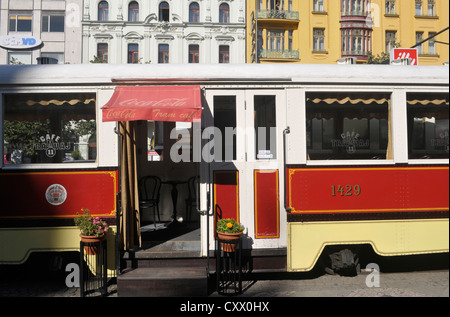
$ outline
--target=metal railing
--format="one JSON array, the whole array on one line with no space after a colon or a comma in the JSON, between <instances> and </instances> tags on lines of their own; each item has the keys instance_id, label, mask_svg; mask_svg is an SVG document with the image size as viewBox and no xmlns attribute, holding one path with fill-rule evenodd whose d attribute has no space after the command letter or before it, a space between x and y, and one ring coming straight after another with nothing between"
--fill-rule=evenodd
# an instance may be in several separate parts
<instances>
[{"instance_id":1,"label":"metal railing","mask_svg":"<svg viewBox=\"0 0 450 317\"><path fill-rule=\"evenodd\" d=\"M299 20L299 12L297 11L277 10L258 10L258 19L278 19L295 20Z\"/></svg>"},{"instance_id":2,"label":"metal railing","mask_svg":"<svg viewBox=\"0 0 450 317\"><path fill-rule=\"evenodd\" d=\"M297 50L279 50L261 49L259 52L259 58L263 58L282 59L299 59L299 51Z\"/></svg>"}]
</instances>

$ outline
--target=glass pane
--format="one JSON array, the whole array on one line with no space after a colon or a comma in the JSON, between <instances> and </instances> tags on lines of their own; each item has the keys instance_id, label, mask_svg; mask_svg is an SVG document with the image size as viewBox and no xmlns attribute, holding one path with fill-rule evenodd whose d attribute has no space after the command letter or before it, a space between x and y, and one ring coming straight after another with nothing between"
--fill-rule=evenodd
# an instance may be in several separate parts
<instances>
[{"instance_id":1,"label":"glass pane","mask_svg":"<svg viewBox=\"0 0 450 317\"><path fill-rule=\"evenodd\" d=\"M3 122L4 132L5 165L13 165L41 163L65 163L94 162L97 156L96 137L95 94L7 94L4 98L5 113Z\"/></svg>"},{"instance_id":2,"label":"glass pane","mask_svg":"<svg viewBox=\"0 0 450 317\"><path fill-rule=\"evenodd\" d=\"M256 159L277 159L276 146L276 98L272 94L271 96L254 96L254 123L256 136L255 141L255 151Z\"/></svg>"},{"instance_id":3,"label":"glass pane","mask_svg":"<svg viewBox=\"0 0 450 317\"><path fill-rule=\"evenodd\" d=\"M349 159L386 159L388 155L389 141L388 108L389 110L388 95L380 94L357 94L311 93L307 96L307 118L306 127L308 160L325 160L334 159L338 160Z\"/></svg>"},{"instance_id":4,"label":"glass pane","mask_svg":"<svg viewBox=\"0 0 450 317\"><path fill-rule=\"evenodd\" d=\"M214 96L214 126L216 129L214 139L214 153L216 161L223 161L221 160L229 161L236 160L236 96Z\"/></svg>"},{"instance_id":5,"label":"glass pane","mask_svg":"<svg viewBox=\"0 0 450 317\"><path fill-rule=\"evenodd\" d=\"M449 101L448 94L412 94L407 94L408 130L408 136L409 158L412 159L449 158Z\"/></svg>"}]
</instances>

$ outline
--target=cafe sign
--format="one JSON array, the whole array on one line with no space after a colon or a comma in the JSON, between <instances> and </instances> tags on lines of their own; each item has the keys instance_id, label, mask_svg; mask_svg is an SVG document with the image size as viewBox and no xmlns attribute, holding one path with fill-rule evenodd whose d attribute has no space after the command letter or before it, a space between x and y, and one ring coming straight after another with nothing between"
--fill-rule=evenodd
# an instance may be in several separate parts
<instances>
[{"instance_id":1,"label":"cafe sign","mask_svg":"<svg viewBox=\"0 0 450 317\"><path fill-rule=\"evenodd\" d=\"M34 48L40 45L41 45L42 41L39 39L34 37L22 35L6 35L4 36L0 36L0 47L2 47L8 49L29 49Z\"/></svg>"}]
</instances>

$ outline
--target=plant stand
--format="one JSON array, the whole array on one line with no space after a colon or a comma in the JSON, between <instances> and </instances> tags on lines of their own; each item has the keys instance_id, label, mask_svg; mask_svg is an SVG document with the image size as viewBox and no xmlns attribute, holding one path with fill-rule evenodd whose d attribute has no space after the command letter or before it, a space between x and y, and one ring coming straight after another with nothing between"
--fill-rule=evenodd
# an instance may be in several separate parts
<instances>
[{"instance_id":1,"label":"plant stand","mask_svg":"<svg viewBox=\"0 0 450 317\"><path fill-rule=\"evenodd\" d=\"M216 239L216 265L217 287L217 292L222 295L237 295L242 293L242 241L241 237L238 239L230 240ZM224 251L221 249L230 250L235 250L230 252Z\"/></svg>"},{"instance_id":2,"label":"plant stand","mask_svg":"<svg viewBox=\"0 0 450 317\"><path fill-rule=\"evenodd\" d=\"M80 241L80 297L93 296L107 296L107 240L106 239L96 242L86 242ZM86 249L96 249L96 254L86 254L85 249L86 246Z\"/></svg>"}]
</instances>

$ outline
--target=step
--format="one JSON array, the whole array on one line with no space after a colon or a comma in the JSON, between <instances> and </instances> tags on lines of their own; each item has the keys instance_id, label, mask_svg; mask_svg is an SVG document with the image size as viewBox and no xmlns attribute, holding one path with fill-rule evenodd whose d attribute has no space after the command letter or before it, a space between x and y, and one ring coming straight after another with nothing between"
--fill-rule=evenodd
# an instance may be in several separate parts
<instances>
[{"instance_id":1,"label":"step","mask_svg":"<svg viewBox=\"0 0 450 317\"><path fill-rule=\"evenodd\" d=\"M117 279L117 286L118 296L123 297L183 297L208 296L208 281L206 267L141 267L119 275Z\"/></svg>"}]
</instances>

